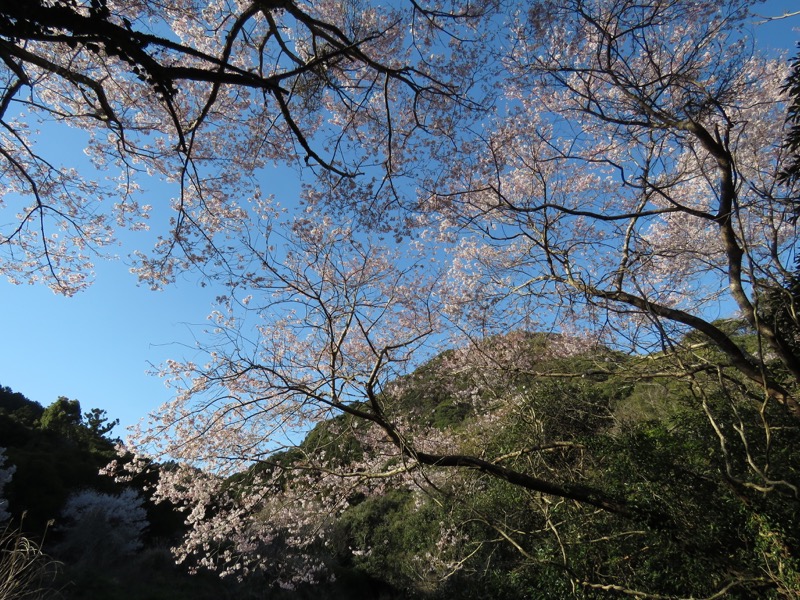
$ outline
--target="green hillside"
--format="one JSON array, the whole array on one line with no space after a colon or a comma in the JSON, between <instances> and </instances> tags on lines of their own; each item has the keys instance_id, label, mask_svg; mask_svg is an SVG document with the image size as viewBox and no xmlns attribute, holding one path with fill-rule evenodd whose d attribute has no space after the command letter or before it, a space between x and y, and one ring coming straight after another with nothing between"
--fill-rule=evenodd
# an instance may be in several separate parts
<instances>
[{"instance_id":1,"label":"green hillside","mask_svg":"<svg viewBox=\"0 0 800 600\"><path fill-rule=\"evenodd\" d=\"M760 402L758 391L724 370L701 368L719 362L700 341L684 340L684 351L632 357L603 347L578 348L559 336L517 333L484 341L469 358L450 350L387 386L376 401L415 447L447 457L441 464L420 464L386 441L372 422L346 412L317 424L296 447L280 451L226 481L206 507L204 520L210 523L263 487L262 501L248 507L246 524L222 531L209 546L221 570L232 556L244 566L238 576L221 580L206 572L199 554L190 554L177 570L166 550L188 532L169 506L146 504L149 518L135 559L109 560L102 577L83 560L73 564L58 552L77 530L57 526L66 498L87 486L110 493L119 488L96 472L114 454L104 415L94 412L81 416L78 404L62 398L46 409L4 389L0 417L7 458L18 469L5 493L17 518L27 509L26 527L57 519L44 548L67 562L58 581L67 597L170 597L315 598L568 598L640 597L651 598L790 598L800 591L797 557L800 527L800 505L797 494L800 432L791 418ZM502 472L546 479L573 493L611 502L612 510L530 489ZM151 569L174 595L163 596L138 581L141 569ZM176 467L153 464L150 480ZM249 534L248 558L235 540ZM453 457L471 457L484 463L454 464ZM749 332L731 330L746 347ZM195 567L200 573L187 579L180 571ZM368 411L368 405L354 403L350 411ZM108 545L113 537L113 526L105 532Z\"/></svg>"}]
</instances>

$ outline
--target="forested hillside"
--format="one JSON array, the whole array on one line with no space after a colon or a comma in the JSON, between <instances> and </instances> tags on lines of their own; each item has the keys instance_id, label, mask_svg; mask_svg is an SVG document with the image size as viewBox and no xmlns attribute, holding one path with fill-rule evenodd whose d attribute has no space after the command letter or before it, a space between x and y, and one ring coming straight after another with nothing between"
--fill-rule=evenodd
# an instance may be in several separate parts
<instances>
[{"instance_id":1,"label":"forested hillside","mask_svg":"<svg viewBox=\"0 0 800 600\"><path fill-rule=\"evenodd\" d=\"M0 595L3 599L34 598L176 598L161 589L181 583L179 571L174 568L168 549L169 543L181 529L181 518L168 507L156 507L146 501L141 479L123 487L99 472L116 456L116 439L111 436L117 421L110 421L103 410L95 409L82 413L79 401L61 397L46 407L6 387L0 387L0 543L2 550L0 565ZM145 581L140 578L145 569L151 574Z\"/></svg>"},{"instance_id":2,"label":"forested hillside","mask_svg":"<svg viewBox=\"0 0 800 600\"><path fill-rule=\"evenodd\" d=\"M667 353L635 357L601 348L580 348L558 336L518 333L485 340L480 360L448 351L390 386L383 401L404 415L451 455L493 455L490 465L552 478L560 487L590 496L597 489L620 504L612 511L534 491L470 464L454 470L414 465L363 421L346 414L320 423L292 451L280 452L227 479L208 502L201 520L216 533L203 541L233 575L226 583L202 574L189 579L179 573L202 566L191 555L182 569L173 569L167 546L184 534L178 515L143 502L143 480L126 492L97 471L115 454L106 416L96 411L81 415L78 403L62 398L45 408L4 387L1 414L7 464L17 467L4 491L15 523L26 513L22 526L29 536L41 536L46 520L53 519L43 545L44 552L63 562L51 583L64 598L84 598L102 592L108 598L203 596L232 593L251 598L272 597L518 598L613 597L640 589L658 590L660 597L790 598L800 590L797 556L800 509L794 493L800 458L795 451L800 432L789 416L772 415L770 432L763 431L762 405L732 378L724 387L714 373L689 379L641 377L656 362L664 368L687 357ZM251 507L251 528L269 527L274 535L243 545L243 531L215 522L215 506L228 506L247 496L244 490L270 481L273 492ZM762 464L768 458L774 491L752 483L747 462ZM155 567L157 586L170 586L170 594L131 582ZM485 359L511 356L518 369L492 372ZM739 441L719 437L714 422L735 422ZM747 345L756 337L738 322L724 323ZM83 513L74 498L90 489L93 497ZM125 517L110 515L111 498L120 498Z\"/></svg>"},{"instance_id":3,"label":"forested hillside","mask_svg":"<svg viewBox=\"0 0 800 600\"><path fill-rule=\"evenodd\" d=\"M220 560L248 569L237 548L260 556L252 568L293 586L305 578L357 580L367 575L391 586L406 598L518 598L613 597L651 589L650 598L791 598L800 591L797 557L800 508L797 497L800 431L790 416L779 410L768 416L758 394L737 378L700 370L691 377L676 377L668 371L691 357L673 351L635 357L597 347L580 349L559 336L513 334L484 341L481 360L447 352L389 387L384 403L409 419L439 448L425 447L426 452L447 451L448 456L487 456L491 465L552 480L568 493L615 504L612 510L531 490L476 463L457 469L408 462L399 451L386 455L372 428L356 417L344 415L318 425L296 449L270 458L229 481L223 496L230 501L255 481L262 490L268 480L274 492L251 508L255 522L274 528L271 542L244 549L241 530L226 538L220 528ZM740 322L718 323L747 346L757 338ZM485 358L512 357L517 370L490 370ZM693 360L710 359L714 350L701 343L693 350ZM752 476L754 468L770 476L767 483ZM392 479L374 479L378 473L393 474ZM735 437L719 431L732 427Z\"/></svg>"},{"instance_id":4,"label":"forested hillside","mask_svg":"<svg viewBox=\"0 0 800 600\"><path fill-rule=\"evenodd\" d=\"M1 415L7 462L17 468L4 492L16 520L27 510L22 529L40 536L45 521L53 518L43 550L64 563L54 581L64 597L84 598L102 592L108 598L165 597L235 593L243 597L519 598L614 597L642 589L657 590L661 598L791 598L800 591L797 555L800 512L797 497L800 431L789 415L776 410L765 429L765 406L743 381L708 371L681 378L668 374L674 364L690 358L675 351L633 356L601 347L587 347L561 336L519 332L483 340L479 353L450 350L389 385L381 402L410 421L406 429L424 432L428 452L447 452L447 456L492 456L486 467L470 462L457 469L409 462L400 451L387 453L376 428L355 416L343 415L319 423L295 448L277 453L228 478L208 496L201 512L178 514L143 501L153 492L152 476L123 489L97 473L114 455L108 420L96 410L82 416L77 402L61 398L46 409L4 388ZM543 478L589 502L554 497L499 476L492 467ZM197 552L180 551L184 566L173 570L167 548L184 536ZM740 321L719 322L746 347L757 339ZM171 587L166 596L134 583L144 570L155 569L157 585ZM243 527L226 516L236 506L248 516ZM696 343L693 358L711 358L712 347ZM752 468L769 469L769 485L752 477ZM207 575L205 565L228 572L227 582ZM272 490L254 503L247 500L253 487ZM144 471L175 471L175 466L153 464ZM187 516L194 528L184 531L179 522ZM615 502L610 511L592 501ZM512 361L516 369L498 368L503 361ZM197 471L195 481L216 477ZM199 573L191 579L180 574L188 570ZM720 434L730 426L737 436Z\"/></svg>"}]
</instances>

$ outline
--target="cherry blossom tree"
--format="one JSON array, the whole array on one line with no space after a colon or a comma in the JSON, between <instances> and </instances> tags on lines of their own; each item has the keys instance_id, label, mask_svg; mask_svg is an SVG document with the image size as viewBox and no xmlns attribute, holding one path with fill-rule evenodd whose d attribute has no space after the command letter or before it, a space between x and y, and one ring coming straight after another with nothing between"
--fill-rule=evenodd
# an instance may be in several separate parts
<instances>
[{"instance_id":1,"label":"cherry blossom tree","mask_svg":"<svg viewBox=\"0 0 800 600\"><path fill-rule=\"evenodd\" d=\"M148 175L173 183L176 192L168 201L175 214L149 261L144 259L140 274L154 285L170 281L176 268L204 264L216 255L219 231L247 218L242 202L257 191L253 173L271 163L318 166L338 180L377 169L386 178L395 169L392 147L415 130L424 131L436 114L467 105L465 76L435 68L431 47L444 48L440 21L467 29L492 7L489 3L458 3L448 8L413 2L397 8L353 0L325 2L179 2L37 1L6 4L0 11L3 86L0 101L3 201L17 217L2 231L3 273L14 281L42 279L61 293L73 293L89 284L92 258L113 242L116 227L145 228L151 208L137 193ZM40 149L40 135L32 124L43 118L83 130L88 134L86 153L107 181L97 181L71 168L59 166ZM468 59L457 53L445 52L455 64Z\"/></svg>"},{"instance_id":2,"label":"cherry blossom tree","mask_svg":"<svg viewBox=\"0 0 800 600\"><path fill-rule=\"evenodd\" d=\"M148 524L142 497L133 489L127 488L118 494L109 494L87 489L72 495L66 502L61 514L63 522L58 525L64 537L60 545L60 552L77 562L81 561L97 565L105 561L112 562L135 552L142 547L141 537Z\"/></svg>"},{"instance_id":3,"label":"cherry blossom tree","mask_svg":"<svg viewBox=\"0 0 800 600\"><path fill-rule=\"evenodd\" d=\"M491 81L503 81L503 95L487 96L494 109L463 130L440 128L449 150L448 159L429 163L429 148L402 155L414 168L419 191L412 201L356 179L344 186L328 178L305 197L310 209L362 212L358 203L373 197L387 212L370 212L378 234L402 214L408 240L395 243L446 263L448 271L426 269L430 282L400 266L421 262L398 256L374 264L372 250L350 246L356 233L321 219L295 222L285 237L298 246L284 256L250 242L245 246L263 261L272 287L252 294L254 303L269 297L267 324L247 343L227 297L214 319L224 343L204 365L177 363L171 366L187 391L140 442L140 448L167 439L168 446L155 452L220 468L270 453L261 445L285 425L305 426L341 411L373 426L396 460L335 473L340 480L384 477L400 459L403 471L474 470L538 493L565 498L627 516L636 511L623 498L581 484L541 478L503 465L504 457L463 452L462 440L445 439L392 413L391 381L439 345L442 334L475 341L512 328L551 330L566 345L658 352L654 366L631 376L683 378L717 434L726 478L736 488L797 497L791 474L771 472L772 405L797 420L798 359L758 308L765 295L780 289L790 273L796 241L792 192L779 178L788 154L782 145L785 109L780 91L787 75L785 63L757 56L745 31L748 2L539 2L509 21L507 44L490 49L502 57ZM559 374L520 364L513 348L471 343L460 366L484 377L489 367L506 374L522 369L545 378ZM732 305L757 338L755 348L746 346L733 329L714 319ZM755 426L736 415L740 401L764 407ZM733 408L723 416L710 399L710 385L725 391ZM237 290L247 290L260 276L240 274L230 278ZM326 473L331 467L305 455L297 467ZM735 469L734 444L748 467L744 475ZM320 494L342 501L348 492ZM239 515L264 508L258 501Z\"/></svg>"},{"instance_id":4,"label":"cherry blossom tree","mask_svg":"<svg viewBox=\"0 0 800 600\"><path fill-rule=\"evenodd\" d=\"M120 468L131 473L150 469L153 458L171 461L152 490L155 501L168 501L185 509L192 528L177 556L192 566L217 569L226 574L246 575L258 569L269 571L287 586L311 580L326 573L316 557L303 551L323 543L334 518L348 508L351 498L381 493L388 480L413 488L442 484L458 470L474 470L535 492L556 495L623 515L633 510L621 499L585 484L558 478L550 479L485 458L481 452L463 452L462 439L490 433L492 417L484 406L485 419L457 437L415 421L406 412L400 378L444 346L438 334L446 324L437 307L444 279L426 255L383 245L326 219L299 218L285 221L264 202L260 232L252 228L226 262L237 267L228 296L219 298L205 339L193 361L170 361L161 373L176 389L176 398L153 414L129 439L127 450L134 449L135 458ZM329 425L324 439L297 447L297 440L310 429L339 415L348 418L347 425ZM354 444L357 451L346 459L339 455L341 444Z\"/></svg>"},{"instance_id":5,"label":"cherry blossom tree","mask_svg":"<svg viewBox=\"0 0 800 600\"><path fill-rule=\"evenodd\" d=\"M791 270L795 237L791 190L779 184L777 174L787 155L781 146L783 119L780 89L787 75L784 63L753 57L741 29L747 3L731 2L722 6L688 3L573 2L536 5L518 25L510 55L509 96L517 101L504 116L491 124L482 140L470 140L449 176L449 186L433 189L430 201L476 234L463 238L456 252L464 278L479 281L483 294L547 304L578 319L598 320L616 314L608 326L617 335L627 335L634 345L663 344L669 331L698 330L725 354L729 363L799 417L797 399L776 377L762 368L763 358L749 356L705 316L727 297L796 381L800 375L797 359L758 315L758 299L778 287ZM643 324L655 327L655 337L643 334Z\"/></svg>"},{"instance_id":6,"label":"cherry blossom tree","mask_svg":"<svg viewBox=\"0 0 800 600\"><path fill-rule=\"evenodd\" d=\"M773 473L775 432L797 426L800 359L761 303L785 291L796 256L796 190L783 174L793 158L785 145L787 64L758 55L748 31L754 0L593 0L376 4L356 2L187 2L165 7L155 2L32 2L3 8L0 17L5 83L0 110L6 203L24 195L28 204L1 243L8 251L3 271L12 278L47 279L66 294L84 287L91 254L111 242L113 217L120 226L143 227L149 208L136 200L143 174L152 173L176 185L172 221L154 249L138 252L137 274L154 287L169 283L181 270L194 268L225 289L193 360L170 361L162 371L177 393L131 440L133 471L169 459L152 493L184 507L191 529L178 557L231 573L274 567L289 586L294 555L279 549L304 550L324 541L325 524L359 494L377 493L387 479L438 491L464 471L524 489L548 515L550 497L651 524L661 517L620 494L586 484L584 470L564 459L561 474L540 456L550 450L582 452L577 442L544 436L537 417L526 415L537 443L502 450L488 443L508 419L522 418L525 394L514 377L576 377L529 353L532 347L551 358L595 356L582 376L606 376L622 351L646 357L629 377L680 379L717 438L721 478L741 495L754 491L797 501L798 487L791 473ZM405 376L443 350L450 350L435 366L464 397L491 380L497 403L474 402L472 426L450 433L410 419L402 399ZM89 132L88 152L98 168L122 173L109 187L53 166L37 151L25 124L42 114ZM287 162L313 177L296 209L282 208L257 181L264 165ZM297 444L298 435L339 415L331 438L317 445ZM358 464L330 456L333 448L352 440L361 450ZM112 214L97 210L96 201L116 203ZM322 568L303 562L306 575Z\"/></svg>"},{"instance_id":7,"label":"cherry blossom tree","mask_svg":"<svg viewBox=\"0 0 800 600\"><path fill-rule=\"evenodd\" d=\"M583 331L598 343L652 356L651 369L631 371L630 377L668 377L684 379L718 439L723 476L737 489L774 492L794 502L798 488L793 475L771 464L770 453L775 447L774 429L787 416L795 422L800 418L798 357L789 340L794 336L769 315L768 298L792 296L787 289L796 259L796 188L780 174L792 155L784 144L786 62L758 57L746 32L748 3L648 2L539 2L517 21L506 53L508 101L503 111L453 153L452 168L428 179L428 202L440 239L453 243L454 320L475 338L502 330L511 323L555 326L556 331ZM743 403L758 409L760 417L750 422L737 413ZM713 390L721 390L729 407L712 406ZM745 474L733 467L740 461L748 466ZM505 361L506 371L521 365ZM558 374L530 370L541 377Z\"/></svg>"}]
</instances>

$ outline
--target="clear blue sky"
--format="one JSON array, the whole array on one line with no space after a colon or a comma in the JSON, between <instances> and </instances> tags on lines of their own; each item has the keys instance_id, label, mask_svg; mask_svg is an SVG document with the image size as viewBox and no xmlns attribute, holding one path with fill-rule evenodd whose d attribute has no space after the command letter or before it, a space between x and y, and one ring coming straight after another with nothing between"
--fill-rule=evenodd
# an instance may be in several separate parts
<instances>
[{"instance_id":1,"label":"clear blue sky","mask_svg":"<svg viewBox=\"0 0 800 600\"><path fill-rule=\"evenodd\" d=\"M0 280L0 328L3 342L0 346L0 383L46 406L60 396L78 399L85 411L95 407L105 409L111 418L119 418L123 427L114 432L124 437L124 428L137 422L170 398L170 393L158 378L147 374L151 364L157 364L168 358L192 357L192 325L203 325L217 291L201 287L188 278L160 293L138 286L124 259L97 264L97 281L90 289L71 298L58 296L42 285L13 285ZM793 56L795 44L799 39L800 16L759 26L757 36L766 47L790 49ZM288 172L275 190L275 177L272 173L269 193L275 193L283 203L290 203L298 187L293 172ZM800 9L799 0L769 0L759 12L765 15L776 15ZM131 249L121 248L120 255Z\"/></svg>"}]
</instances>

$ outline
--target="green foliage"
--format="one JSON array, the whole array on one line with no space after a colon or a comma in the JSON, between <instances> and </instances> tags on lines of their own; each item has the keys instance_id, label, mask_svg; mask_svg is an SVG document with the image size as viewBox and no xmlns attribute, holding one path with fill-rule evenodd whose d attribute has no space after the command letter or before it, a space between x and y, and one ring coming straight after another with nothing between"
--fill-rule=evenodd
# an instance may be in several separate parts
<instances>
[{"instance_id":1,"label":"green foliage","mask_svg":"<svg viewBox=\"0 0 800 600\"><path fill-rule=\"evenodd\" d=\"M81 414L79 401L60 398L46 409L22 395L2 386L0 390L0 438L6 447L7 463L17 468L4 492L14 517L8 524L0 544L0 599L33 598L152 600L215 599L227 597L258 598L261 594L245 594L234 585L221 583L217 577L191 578L175 565L168 548L171 543L166 536L175 534L183 520L169 505L148 506L148 547L122 560L110 549L120 533L107 518L93 526L90 519L80 524L81 539L65 526L72 522L61 517L67 497L79 492L93 493L101 499L110 494L117 496L123 490L109 478L99 475L99 469L116 457L113 440L108 437L117 421L109 421L104 410L94 409ZM53 563L31 539L39 539L53 519L56 523L48 531L46 549L50 554L60 549L63 554L57 578ZM124 505L120 508L126 516L141 515L141 510L132 505L129 512ZM142 478L137 484L155 483Z\"/></svg>"},{"instance_id":2,"label":"green foliage","mask_svg":"<svg viewBox=\"0 0 800 600\"><path fill-rule=\"evenodd\" d=\"M631 358L602 349L568 358L531 359L534 368L504 380L461 373L449 378L444 364L453 356L442 355L398 383L399 396L384 398L388 409L408 412L419 426L442 428L461 436L467 451L501 459L503 465L530 474L546 473L552 481L600 488L628 503L631 516L614 515L536 493L478 473L462 472L423 492L401 487L353 504L333 526L332 569L353 581L382 580L407 598L601 598L623 594L650 594L668 597L790 598L798 593L797 554L800 519L790 480L800 469L796 453L800 432L790 418L776 407L763 405L754 389L731 374L697 372L691 377L673 377L683 361L716 358L703 336L681 340L684 350ZM346 416L316 427L301 446L303 453L324 449L331 460L358 463L361 446L342 432L364 425ZM502 418L496 426L474 430L475 406L463 400L467 394L480 405L495 406ZM728 319L716 325L746 346L758 343L746 324ZM788 483L771 485L752 465L768 465L769 474ZM541 341L531 337L531 348L542 351ZM531 371L558 373L558 377L537 376Z\"/></svg>"},{"instance_id":3,"label":"green foliage","mask_svg":"<svg viewBox=\"0 0 800 600\"><path fill-rule=\"evenodd\" d=\"M595 580L663 594L709 596L732 584L725 598L771 597L775 590L762 576L768 565L765 554L756 550L763 535L752 528L752 521L781 522L784 532L798 530L800 515L797 504L778 493L764 494L742 485L745 470L728 472L719 455L716 435L709 423L696 413L686 413L680 418L671 418L669 423L654 421L638 424L620 435L597 439L589 450L599 459L595 478L613 486L636 507L639 522L617 523L612 527L603 527L611 518L592 519L584 528L584 534L604 541L573 555L573 568L593 575ZM781 536L782 548L796 547L796 536ZM637 532L627 537L612 537L624 527ZM595 566L601 556L605 556L602 572Z\"/></svg>"},{"instance_id":4,"label":"green foliage","mask_svg":"<svg viewBox=\"0 0 800 600\"><path fill-rule=\"evenodd\" d=\"M795 271L784 281L780 287L775 287L764 294L759 300L758 317L769 325L773 327L780 344L787 348L796 356L800 355L800 256L797 256ZM800 111L800 97L797 104Z\"/></svg>"},{"instance_id":5,"label":"green foliage","mask_svg":"<svg viewBox=\"0 0 800 600\"><path fill-rule=\"evenodd\" d=\"M401 589L414 590L424 586L426 582L425 564L420 563L420 557L436 543L441 532L440 523L443 516L440 510L429 502L416 505L411 492L396 490L381 496L371 498L349 509L336 524L332 539L337 540L336 554L345 566L382 579L391 585Z\"/></svg>"},{"instance_id":6,"label":"green foliage","mask_svg":"<svg viewBox=\"0 0 800 600\"><path fill-rule=\"evenodd\" d=\"M472 382L465 374L450 373L444 378L441 364L452 354L448 352L433 359L412 373L398 381L399 394L394 392L388 393L384 399L389 405L390 412L409 416L421 425L430 426L440 429L456 426L463 422L472 412L470 403L465 399L463 393L473 386Z\"/></svg>"},{"instance_id":7,"label":"green foliage","mask_svg":"<svg viewBox=\"0 0 800 600\"><path fill-rule=\"evenodd\" d=\"M106 437L107 432L105 413L96 409L90 412L93 421L84 424L79 401L61 397L45 409L21 395L3 387L0 391L0 435L7 450L8 462L16 466L15 476L5 490L11 513L17 517L26 512L25 526L31 531L40 536L48 521L56 517L69 493L86 488L112 489L113 483L110 479L99 476L99 470L115 457L114 442Z\"/></svg>"},{"instance_id":8,"label":"green foliage","mask_svg":"<svg viewBox=\"0 0 800 600\"><path fill-rule=\"evenodd\" d=\"M800 179L800 52L791 61L791 71L782 91L788 96L788 103L787 120L788 130L783 143L789 154L787 162L779 176L780 180L794 187Z\"/></svg>"},{"instance_id":9,"label":"green foliage","mask_svg":"<svg viewBox=\"0 0 800 600\"><path fill-rule=\"evenodd\" d=\"M119 419L109 420L106 410L94 408L87 412L83 416L85 425L93 438L106 438L112 432L115 427L119 425Z\"/></svg>"},{"instance_id":10,"label":"green foliage","mask_svg":"<svg viewBox=\"0 0 800 600\"><path fill-rule=\"evenodd\" d=\"M276 462L280 464L289 465L303 453L315 453L324 452L330 461L341 465L349 464L361 457L364 451L356 436L348 434L353 428L362 429L367 427L366 423L349 415L343 414L317 424L306 436L297 450L282 453Z\"/></svg>"},{"instance_id":11,"label":"green foliage","mask_svg":"<svg viewBox=\"0 0 800 600\"><path fill-rule=\"evenodd\" d=\"M82 419L80 403L76 400L71 400L65 397L59 397L57 400L45 409L41 417L40 421L42 429L55 431L68 438L72 437L73 433L81 424Z\"/></svg>"},{"instance_id":12,"label":"green foliage","mask_svg":"<svg viewBox=\"0 0 800 600\"><path fill-rule=\"evenodd\" d=\"M5 386L0 386L0 418L7 417L27 426L33 426L35 422L39 419L44 411L43 407L38 403L30 400L20 393L14 392L9 388Z\"/></svg>"},{"instance_id":13,"label":"green foliage","mask_svg":"<svg viewBox=\"0 0 800 600\"><path fill-rule=\"evenodd\" d=\"M503 464L531 473L546 472L556 480L599 487L629 503L632 516L616 516L530 492L496 479L467 472L429 497L406 491L368 499L347 511L337 526L338 557L347 568L386 580L411 596L475 598L602 598L624 593L681 597L792 598L800 592L797 563L800 508L792 490L792 479L800 470L800 458L794 450L800 441L797 425L777 407L763 405L748 384L697 373L694 378L654 377L648 373L668 372L676 356L616 359L599 374L596 358L581 356L549 362L546 367L563 374L561 378L521 377L502 392L513 405L491 439L480 440L486 456L506 456ZM458 531L463 536L452 556L463 563L448 576L428 581L408 569L415 556L432 556L443 531ZM403 388L404 402L431 400L436 369L428 369ZM736 337L753 335L739 322L721 322ZM768 465L768 474L787 484L771 483L753 465ZM698 339L694 357L710 351ZM416 412L429 425L431 410ZM449 426L463 427L471 416ZM496 390L478 390L489 398Z\"/></svg>"}]
</instances>

